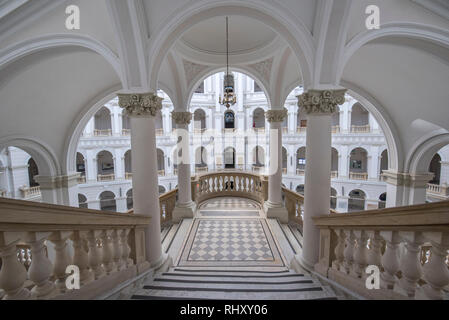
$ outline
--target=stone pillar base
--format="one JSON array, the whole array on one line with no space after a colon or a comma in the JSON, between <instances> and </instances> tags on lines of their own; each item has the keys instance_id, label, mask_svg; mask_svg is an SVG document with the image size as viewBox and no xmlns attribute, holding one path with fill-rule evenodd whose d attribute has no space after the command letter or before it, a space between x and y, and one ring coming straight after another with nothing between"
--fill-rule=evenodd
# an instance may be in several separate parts
<instances>
[{"instance_id":1,"label":"stone pillar base","mask_svg":"<svg viewBox=\"0 0 449 320\"><path fill-rule=\"evenodd\" d=\"M288 223L288 212L286 208L281 204L279 204L271 203L270 201L266 201L264 204L264 210L267 216L267 218L275 218L279 219L281 223Z\"/></svg>"},{"instance_id":2,"label":"stone pillar base","mask_svg":"<svg viewBox=\"0 0 449 320\"><path fill-rule=\"evenodd\" d=\"M172 218L173 222L178 222L182 220L184 218L193 218L195 214L196 208L196 203L192 201L192 202L185 204L177 204L172 214Z\"/></svg>"}]
</instances>

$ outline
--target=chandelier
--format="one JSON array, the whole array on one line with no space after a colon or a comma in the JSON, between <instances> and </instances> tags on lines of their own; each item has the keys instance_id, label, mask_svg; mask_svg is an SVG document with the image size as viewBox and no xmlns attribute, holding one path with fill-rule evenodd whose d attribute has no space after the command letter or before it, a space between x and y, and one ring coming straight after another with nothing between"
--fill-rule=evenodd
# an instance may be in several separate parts
<instances>
[{"instance_id":1,"label":"chandelier","mask_svg":"<svg viewBox=\"0 0 449 320\"><path fill-rule=\"evenodd\" d=\"M237 101L234 90L234 78L233 74L229 72L229 36L228 17L226 17L226 68L226 73L224 77L224 84L223 97L219 97L219 103L227 108L228 108L232 105L236 104Z\"/></svg>"}]
</instances>

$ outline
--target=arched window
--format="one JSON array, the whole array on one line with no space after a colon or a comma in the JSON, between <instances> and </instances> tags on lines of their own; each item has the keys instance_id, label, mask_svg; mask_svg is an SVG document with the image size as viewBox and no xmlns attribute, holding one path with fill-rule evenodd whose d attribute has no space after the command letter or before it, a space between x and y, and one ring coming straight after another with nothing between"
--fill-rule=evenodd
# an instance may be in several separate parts
<instances>
[{"instance_id":1,"label":"arched window","mask_svg":"<svg viewBox=\"0 0 449 320\"><path fill-rule=\"evenodd\" d=\"M357 148L353 150L352 150L350 154L350 179L355 180L367 180L368 178L367 170L368 160L368 154L366 150L362 148Z\"/></svg>"},{"instance_id":2,"label":"arched window","mask_svg":"<svg viewBox=\"0 0 449 320\"><path fill-rule=\"evenodd\" d=\"M79 208L88 208L87 200L86 196L85 196L82 194L78 194L78 198Z\"/></svg>"},{"instance_id":3,"label":"arched window","mask_svg":"<svg viewBox=\"0 0 449 320\"><path fill-rule=\"evenodd\" d=\"M111 136L112 134L112 127L111 114L108 108L104 107L103 107L95 114L94 118L95 132L94 131L95 136Z\"/></svg>"},{"instance_id":4,"label":"arched window","mask_svg":"<svg viewBox=\"0 0 449 320\"><path fill-rule=\"evenodd\" d=\"M363 211L365 208L365 201L366 197L365 193L361 190L355 189L357 190L353 190L349 193L348 208L348 212L357 211Z\"/></svg>"},{"instance_id":5,"label":"arched window","mask_svg":"<svg viewBox=\"0 0 449 320\"><path fill-rule=\"evenodd\" d=\"M380 166L380 174L382 174L384 170L388 170L388 152L386 148L382 153L381 155Z\"/></svg>"},{"instance_id":6,"label":"arched window","mask_svg":"<svg viewBox=\"0 0 449 320\"><path fill-rule=\"evenodd\" d=\"M113 180L115 179L114 170L114 162L113 157L111 153L107 151L102 151L97 154L97 164L98 180L101 181L106 181Z\"/></svg>"},{"instance_id":7,"label":"arched window","mask_svg":"<svg viewBox=\"0 0 449 320\"><path fill-rule=\"evenodd\" d=\"M386 207L386 205L387 193L382 193L379 197L379 209L382 209Z\"/></svg>"},{"instance_id":8,"label":"arched window","mask_svg":"<svg viewBox=\"0 0 449 320\"><path fill-rule=\"evenodd\" d=\"M356 133L363 133L368 132L370 131L369 124L369 112L359 103L357 103L353 105L351 115L351 132Z\"/></svg>"},{"instance_id":9,"label":"arched window","mask_svg":"<svg viewBox=\"0 0 449 320\"><path fill-rule=\"evenodd\" d=\"M337 178L338 176L338 168L339 156L338 151L334 148L332 148L331 155L331 177L333 178Z\"/></svg>"},{"instance_id":10,"label":"arched window","mask_svg":"<svg viewBox=\"0 0 449 320\"><path fill-rule=\"evenodd\" d=\"M36 163L33 158L30 158L28 162L28 171L29 183L30 187L35 187L40 185L34 180L35 175L36 176L39 175L39 171Z\"/></svg>"},{"instance_id":11,"label":"arched window","mask_svg":"<svg viewBox=\"0 0 449 320\"><path fill-rule=\"evenodd\" d=\"M302 183L300 186L299 184L296 188L296 192L302 195L304 195L304 186Z\"/></svg>"},{"instance_id":12,"label":"arched window","mask_svg":"<svg viewBox=\"0 0 449 320\"><path fill-rule=\"evenodd\" d=\"M133 208L133 193L132 189L131 189L127 191L126 195L127 209L130 210Z\"/></svg>"},{"instance_id":13,"label":"arched window","mask_svg":"<svg viewBox=\"0 0 449 320\"><path fill-rule=\"evenodd\" d=\"M233 111L231 110L229 110L224 113L224 124L226 129L235 129L235 116Z\"/></svg>"},{"instance_id":14,"label":"arched window","mask_svg":"<svg viewBox=\"0 0 449 320\"><path fill-rule=\"evenodd\" d=\"M265 152L262 146L256 146L253 151L253 166L256 167L264 167L265 165Z\"/></svg>"},{"instance_id":15,"label":"arched window","mask_svg":"<svg viewBox=\"0 0 449 320\"><path fill-rule=\"evenodd\" d=\"M159 188L159 195L164 194L166 192L166 188L163 186L159 185L158 190Z\"/></svg>"},{"instance_id":16,"label":"arched window","mask_svg":"<svg viewBox=\"0 0 449 320\"><path fill-rule=\"evenodd\" d=\"M159 176L165 176L165 157L164 152L160 149L158 147L157 152L157 162L158 172Z\"/></svg>"},{"instance_id":17,"label":"arched window","mask_svg":"<svg viewBox=\"0 0 449 320\"><path fill-rule=\"evenodd\" d=\"M76 156L76 171L79 172L82 177L86 176L85 175L85 170L86 172L85 165L85 160L84 156L80 153L78 152Z\"/></svg>"},{"instance_id":18,"label":"arched window","mask_svg":"<svg viewBox=\"0 0 449 320\"><path fill-rule=\"evenodd\" d=\"M132 154L131 150L129 150L125 153L124 157L125 167L125 178L130 179L128 178L132 177Z\"/></svg>"},{"instance_id":19,"label":"arched window","mask_svg":"<svg viewBox=\"0 0 449 320\"><path fill-rule=\"evenodd\" d=\"M334 210L336 209L337 199L337 191L333 188L331 188L331 195L330 204L330 208Z\"/></svg>"},{"instance_id":20,"label":"arched window","mask_svg":"<svg viewBox=\"0 0 449 320\"><path fill-rule=\"evenodd\" d=\"M109 191L105 191L100 194L100 207L102 211L111 211L116 212L117 210L115 196L113 192Z\"/></svg>"},{"instance_id":21,"label":"arched window","mask_svg":"<svg viewBox=\"0 0 449 320\"><path fill-rule=\"evenodd\" d=\"M428 183L435 184L440 184L441 166L441 158L439 154L435 154L430 163L429 168L429 172L433 173L434 174L434 178Z\"/></svg>"},{"instance_id":22,"label":"arched window","mask_svg":"<svg viewBox=\"0 0 449 320\"><path fill-rule=\"evenodd\" d=\"M282 147L282 168L283 174L285 174L287 173L288 159L288 155L287 151L285 147Z\"/></svg>"},{"instance_id":23,"label":"arched window","mask_svg":"<svg viewBox=\"0 0 449 320\"><path fill-rule=\"evenodd\" d=\"M258 108L254 110L253 115L253 128L258 129L265 129L265 112L262 108Z\"/></svg>"},{"instance_id":24,"label":"arched window","mask_svg":"<svg viewBox=\"0 0 449 320\"><path fill-rule=\"evenodd\" d=\"M234 148L230 147L229 147L225 149L224 154L225 168L230 169L235 169L235 161L236 153Z\"/></svg>"},{"instance_id":25,"label":"arched window","mask_svg":"<svg viewBox=\"0 0 449 320\"><path fill-rule=\"evenodd\" d=\"M206 115L205 111L201 109L197 109L194 113L193 118L194 123L193 124L195 133L196 132L202 132L205 128L206 130Z\"/></svg>"}]
</instances>

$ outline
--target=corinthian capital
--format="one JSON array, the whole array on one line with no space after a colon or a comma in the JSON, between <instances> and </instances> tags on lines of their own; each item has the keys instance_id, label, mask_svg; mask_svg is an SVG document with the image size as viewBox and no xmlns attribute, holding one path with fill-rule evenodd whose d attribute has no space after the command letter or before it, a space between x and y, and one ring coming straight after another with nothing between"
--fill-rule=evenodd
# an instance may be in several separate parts
<instances>
[{"instance_id":1,"label":"corinthian capital","mask_svg":"<svg viewBox=\"0 0 449 320\"><path fill-rule=\"evenodd\" d=\"M307 114L332 114L338 111L338 105L342 105L345 101L345 97L346 89L340 90L310 90L298 96L298 106L303 108Z\"/></svg>"},{"instance_id":2,"label":"corinthian capital","mask_svg":"<svg viewBox=\"0 0 449 320\"><path fill-rule=\"evenodd\" d=\"M183 125L189 125L192 119L192 113L188 112L172 112L172 117L176 124Z\"/></svg>"},{"instance_id":3,"label":"corinthian capital","mask_svg":"<svg viewBox=\"0 0 449 320\"><path fill-rule=\"evenodd\" d=\"M288 110L285 108L278 110L268 110L265 114L267 121L271 123L272 122L283 122L285 118L286 118L288 114Z\"/></svg>"},{"instance_id":4,"label":"corinthian capital","mask_svg":"<svg viewBox=\"0 0 449 320\"><path fill-rule=\"evenodd\" d=\"M163 98L159 97L153 93L145 93L143 94L118 94L119 102L119 106L125 109L126 114L131 117L145 117L156 116L157 112L162 109L162 102Z\"/></svg>"}]
</instances>

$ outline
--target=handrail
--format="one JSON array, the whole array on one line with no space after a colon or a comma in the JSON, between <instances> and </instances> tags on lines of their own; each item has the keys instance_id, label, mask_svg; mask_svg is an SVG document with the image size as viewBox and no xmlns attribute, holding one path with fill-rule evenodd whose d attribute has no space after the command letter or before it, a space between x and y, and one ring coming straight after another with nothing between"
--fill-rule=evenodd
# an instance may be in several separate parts
<instances>
[{"instance_id":1,"label":"handrail","mask_svg":"<svg viewBox=\"0 0 449 320\"><path fill-rule=\"evenodd\" d=\"M111 290L150 268L145 256L145 229L151 218L143 215L110 212L19 200L1 198L0 203L0 255L3 259L0 274L0 294L4 295L3 299L92 299ZM70 290L66 287L67 267L73 264L79 268L80 286L79 290ZM24 250L32 255L24 256ZM47 246L50 241L54 246ZM46 254L51 250L53 254Z\"/></svg>"},{"instance_id":2,"label":"handrail","mask_svg":"<svg viewBox=\"0 0 449 320\"><path fill-rule=\"evenodd\" d=\"M172 190L161 195L160 195L159 199L160 209L160 213L161 225L163 226L171 223L172 221L172 214L174 210L176 203L176 199L178 191L178 188Z\"/></svg>"},{"instance_id":3,"label":"handrail","mask_svg":"<svg viewBox=\"0 0 449 320\"><path fill-rule=\"evenodd\" d=\"M444 270L449 267L449 201L432 203L348 213L339 215L325 215L313 218L313 222L320 230L320 238L319 261L314 267L317 272L367 298L384 299L442 299L442 289L449 285L449 272ZM368 290L365 285L365 268L369 265L377 266L382 272L380 276L382 287L378 290Z\"/></svg>"},{"instance_id":4,"label":"handrail","mask_svg":"<svg viewBox=\"0 0 449 320\"><path fill-rule=\"evenodd\" d=\"M192 178L192 190L193 200L199 203L212 198L217 197L231 196L249 198L263 204L267 196L267 184L268 182L263 176L256 174L243 171L230 170L224 170L197 175L198 176Z\"/></svg>"}]
</instances>

